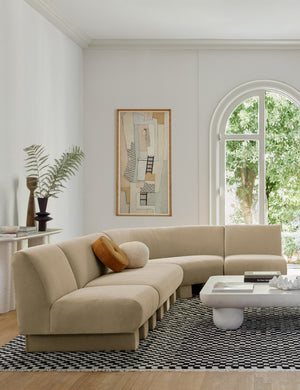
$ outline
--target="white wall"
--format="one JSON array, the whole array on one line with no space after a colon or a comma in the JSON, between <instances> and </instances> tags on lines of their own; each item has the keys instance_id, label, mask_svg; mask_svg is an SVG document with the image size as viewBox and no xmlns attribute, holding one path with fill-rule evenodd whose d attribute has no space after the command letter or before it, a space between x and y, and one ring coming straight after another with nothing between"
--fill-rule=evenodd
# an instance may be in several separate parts
<instances>
[{"instance_id":1,"label":"white wall","mask_svg":"<svg viewBox=\"0 0 300 390\"><path fill-rule=\"evenodd\" d=\"M300 75L299 71L300 51L234 51L226 50L175 51L108 51L86 50L85 55L84 85L85 117L84 123L85 147L88 156L86 161L84 202L85 206L85 232L89 232L116 227L137 226L158 226L182 224L209 224L209 126L212 115L219 101L233 88L248 81L259 79L270 79L282 81L300 90ZM116 145L116 108L128 109L143 108L172 108L172 179L173 217L115 217Z\"/></svg>"},{"instance_id":2,"label":"white wall","mask_svg":"<svg viewBox=\"0 0 300 390\"><path fill-rule=\"evenodd\" d=\"M24 153L23 148L34 143L45 145L51 156L57 157L71 145L76 144L82 146L82 89L83 59L82 50L68 38L22 0L1 0L0 5L0 132L1 139L0 148L0 192L1 196L0 215L0 225L26 224L27 205L29 192L26 186L26 173L24 169ZM61 227L65 232L58 238L61 239L82 234L83 219L82 184L82 172L67 184L67 189L58 199L50 198L48 204L48 210L53 218L48 227Z\"/></svg>"},{"instance_id":3,"label":"white wall","mask_svg":"<svg viewBox=\"0 0 300 390\"><path fill-rule=\"evenodd\" d=\"M197 53L131 52L115 52L87 51L85 61L85 148L87 155L85 178L85 231L88 232L115 227L159 225L173 225L181 223L198 223L198 177L197 112ZM172 133L173 211L173 217L115 217L116 149L116 112L117 108L126 109L154 109L159 108L172 109Z\"/></svg>"}]
</instances>

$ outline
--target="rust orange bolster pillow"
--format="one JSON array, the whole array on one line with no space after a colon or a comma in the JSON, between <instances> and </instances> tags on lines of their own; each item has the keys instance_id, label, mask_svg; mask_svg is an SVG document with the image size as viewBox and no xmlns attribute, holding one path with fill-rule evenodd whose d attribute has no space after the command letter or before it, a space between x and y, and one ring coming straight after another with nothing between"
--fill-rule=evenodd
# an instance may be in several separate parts
<instances>
[{"instance_id":1,"label":"rust orange bolster pillow","mask_svg":"<svg viewBox=\"0 0 300 390\"><path fill-rule=\"evenodd\" d=\"M128 259L123 251L119 247L116 243L104 236L100 236L92 245L92 247L95 254L100 261L109 268L116 272L120 272L127 267L128 263Z\"/></svg>"}]
</instances>

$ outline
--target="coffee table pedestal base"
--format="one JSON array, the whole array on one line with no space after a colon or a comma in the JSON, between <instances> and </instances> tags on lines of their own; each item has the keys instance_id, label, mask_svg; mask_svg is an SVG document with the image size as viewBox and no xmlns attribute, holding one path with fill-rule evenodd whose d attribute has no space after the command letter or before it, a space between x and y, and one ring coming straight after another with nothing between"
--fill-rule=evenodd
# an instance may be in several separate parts
<instances>
[{"instance_id":1,"label":"coffee table pedestal base","mask_svg":"<svg viewBox=\"0 0 300 390\"><path fill-rule=\"evenodd\" d=\"M243 309L233 308L213 308L213 319L215 326L221 329L228 330L233 330L238 328L242 325L244 316L244 311Z\"/></svg>"}]
</instances>

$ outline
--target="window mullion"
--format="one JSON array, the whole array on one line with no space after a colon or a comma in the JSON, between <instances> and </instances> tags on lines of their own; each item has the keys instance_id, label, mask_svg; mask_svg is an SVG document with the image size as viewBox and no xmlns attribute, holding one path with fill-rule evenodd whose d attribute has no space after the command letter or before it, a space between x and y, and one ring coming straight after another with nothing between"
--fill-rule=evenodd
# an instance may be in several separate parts
<instances>
[{"instance_id":1,"label":"window mullion","mask_svg":"<svg viewBox=\"0 0 300 390\"><path fill-rule=\"evenodd\" d=\"M266 190L265 175L265 128L266 121L265 114L265 91L261 91L259 94L259 153L259 160L258 158L259 166L259 224L263 224L267 223L265 213L265 206L266 202L265 197Z\"/></svg>"},{"instance_id":2,"label":"window mullion","mask_svg":"<svg viewBox=\"0 0 300 390\"><path fill-rule=\"evenodd\" d=\"M217 196L218 196L219 204L219 208L218 212L219 218L219 224L223 225L224 223L225 225L225 172L226 168L225 149L225 142L224 135L220 136L219 140L220 150L220 156L219 177L219 188Z\"/></svg>"},{"instance_id":3,"label":"window mullion","mask_svg":"<svg viewBox=\"0 0 300 390\"><path fill-rule=\"evenodd\" d=\"M260 135L258 134L226 134L222 137L226 140L260 140Z\"/></svg>"}]
</instances>

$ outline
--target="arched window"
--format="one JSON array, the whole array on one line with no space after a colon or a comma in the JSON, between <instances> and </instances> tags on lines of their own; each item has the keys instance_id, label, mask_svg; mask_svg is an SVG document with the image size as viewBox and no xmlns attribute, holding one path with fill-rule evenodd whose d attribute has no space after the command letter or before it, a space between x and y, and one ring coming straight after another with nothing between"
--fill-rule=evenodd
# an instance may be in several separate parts
<instances>
[{"instance_id":1,"label":"arched window","mask_svg":"<svg viewBox=\"0 0 300 390\"><path fill-rule=\"evenodd\" d=\"M236 223L257 224L281 224L285 235L285 251L299 256L299 243L300 207L300 95L298 91L283 83L266 80L247 83L238 87L225 96L218 106L213 116L211 124L211 140L210 151L211 155L210 212L211 224L232 224ZM287 249L289 240L291 248Z\"/></svg>"}]
</instances>

